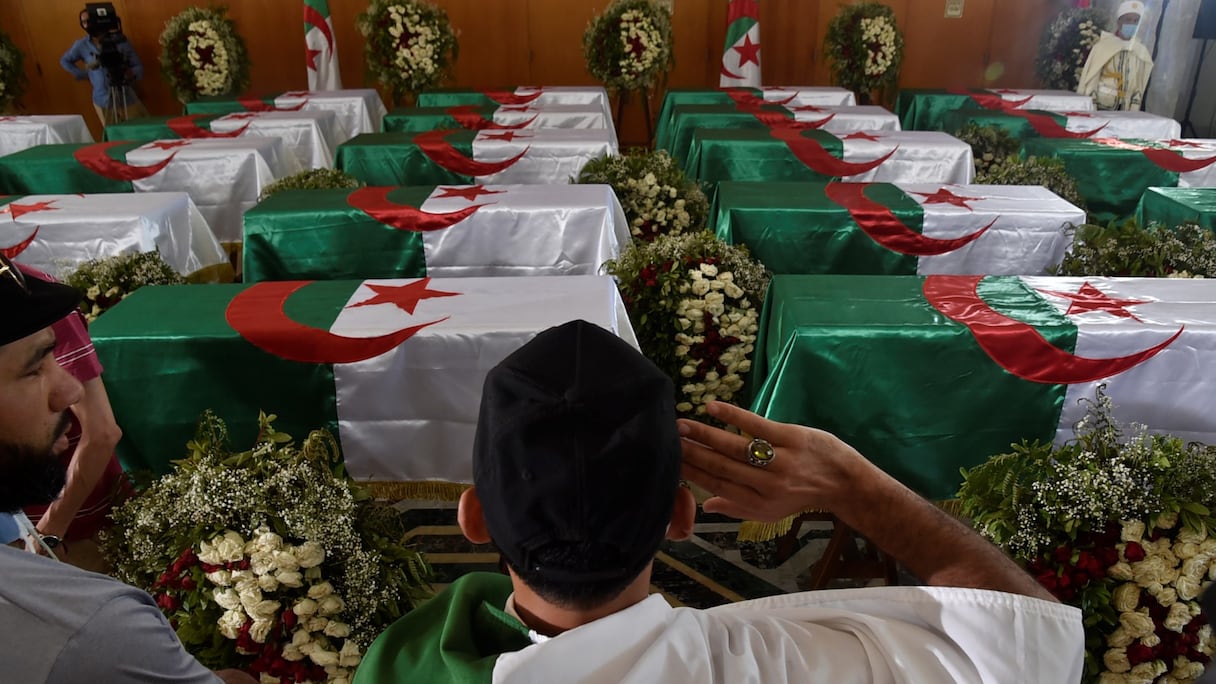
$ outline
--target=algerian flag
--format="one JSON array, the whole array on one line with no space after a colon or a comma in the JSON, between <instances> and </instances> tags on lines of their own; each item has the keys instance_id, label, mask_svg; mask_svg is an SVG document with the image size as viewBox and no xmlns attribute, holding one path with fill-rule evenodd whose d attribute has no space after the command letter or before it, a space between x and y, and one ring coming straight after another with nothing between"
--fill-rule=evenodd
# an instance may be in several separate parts
<instances>
[{"instance_id":1,"label":"algerian flag","mask_svg":"<svg viewBox=\"0 0 1216 684\"><path fill-rule=\"evenodd\" d=\"M766 329L788 331L763 338L757 349L758 372L767 376L753 407L773 420L801 422L835 432L883 468L931 498L952 498L960 482L958 468L976 465L1023 439L1067 441L1087 407L1078 400L1094 397L1098 385L1105 383L1119 421L1137 421L1188 440L1216 443L1216 415L1207 408L1216 386L1216 282L1207 280L952 276L907 277L777 276L770 289ZM825 391L807 392L807 382Z\"/></svg>"},{"instance_id":2,"label":"algerian flag","mask_svg":"<svg viewBox=\"0 0 1216 684\"><path fill-rule=\"evenodd\" d=\"M725 43L720 72L720 87L760 86L761 81L759 11L757 0L729 0Z\"/></svg>"},{"instance_id":3,"label":"algerian flag","mask_svg":"<svg viewBox=\"0 0 1216 684\"><path fill-rule=\"evenodd\" d=\"M630 229L619 202L609 185L570 184L562 185L452 185L287 191L273 195L245 214L244 281L389 277L543 276L597 274L605 261L617 258L621 250L631 243Z\"/></svg>"},{"instance_id":4,"label":"algerian flag","mask_svg":"<svg viewBox=\"0 0 1216 684\"><path fill-rule=\"evenodd\" d=\"M252 444L259 409L281 416L275 426L300 440L310 429L328 427L339 437L348 471L359 480L471 482L472 443L484 377L488 370L540 331L578 318L592 322L637 345L614 281L608 276L558 276L526 278L471 278L353 281L291 281L238 285L145 287L100 318L90 331L106 371L111 403L125 434L118 454L126 467L168 471L170 460L180 457L201 411L211 407L228 423L235 448ZM149 405L149 387L155 387L155 407Z\"/></svg>"},{"instance_id":5,"label":"algerian flag","mask_svg":"<svg viewBox=\"0 0 1216 684\"><path fill-rule=\"evenodd\" d=\"M327 0L303 0L303 14L309 91L338 90L342 88L332 20Z\"/></svg>"}]
</instances>

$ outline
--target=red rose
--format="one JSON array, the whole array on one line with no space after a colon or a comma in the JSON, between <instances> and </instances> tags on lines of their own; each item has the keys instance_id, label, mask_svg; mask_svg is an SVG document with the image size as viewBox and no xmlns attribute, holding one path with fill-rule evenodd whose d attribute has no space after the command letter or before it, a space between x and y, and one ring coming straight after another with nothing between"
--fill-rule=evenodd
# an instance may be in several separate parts
<instances>
[{"instance_id":1,"label":"red rose","mask_svg":"<svg viewBox=\"0 0 1216 684\"><path fill-rule=\"evenodd\" d=\"M1054 555L1055 560L1060 563L1065 564L1071 562L1073 550L1066 545L1061 545L1055 550Z\"/></svg>"},{"instance_id":2,"label":"red rose","mask_svg":"<svg viewBox=\"0 0 1216 684\"><path fill-rule=\"evenodd\" d=\"M1124 552L1125 558L1130 562L1138 562L1144 560L1146 553L1142 546L1138 542L1127 542Z\"/></svg>"},{"instance_id":3,"label":"red rose","mask_svg":"<svg viewBox=\"0 0 1216 684\"><path fill-rule=\"evenodd\" d=\"M1105 569L1097 556L1087 551L1082 551L1079 555L1077 562L1077 568L1091 579L1097 579L1102 577L1105 573Z\"/></svg>"},{"instance_id":4,"label":"red rose","mask_svg":"<svg viewBox=\"0 0 1216 684\"><path fill-rule=\"evenodd\" d=\"M1105 546L1095 549L1095 554L1102 565L1104 569L1112 566L1119 562L1118 553L1117 549L1112 545Z\"/></svg>"},{"instance_id":5,"label":"red rose","mask_svg":"<svg viewBox=\"0 0 1216 684\"><path fill-rule=\"evenodd\" d=\"M1057 573L1053 570L1045 570L1036 575L1036 580L1045 588L1051 592L1055 592L1059 585Z\"/></svg>"},{"instance_id":6,"label":"red rose","mask_svg":"<svg viewBox=\"0 0 1216 684\"><path fill-rule=\"evenodd\" d=\"M1139 642L1135 642L1126 648L1129 663L1133 666L1154 660L1153 649Z\"/></svg>"}]
</instances>

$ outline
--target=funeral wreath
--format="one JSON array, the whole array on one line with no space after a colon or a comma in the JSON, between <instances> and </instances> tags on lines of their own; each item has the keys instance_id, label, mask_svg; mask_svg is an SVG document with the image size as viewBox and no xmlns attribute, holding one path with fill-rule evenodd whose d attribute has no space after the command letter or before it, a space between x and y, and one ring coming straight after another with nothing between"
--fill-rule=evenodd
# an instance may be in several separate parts
<instances>
[{"instance_id":1,"label":"funeral wreath","mask_svg":"<svg viewBox=\"0 0 1216 684\"><path fill-rule=\"evenodd\" d=\"M239 94L248 87L250 80L250 66L245 45L225 7L208 8L191 7L170 19L160 35L160 61L162 72L179 101L186 103L202 97L233 95Z\"/></svg>"}]
</instances>

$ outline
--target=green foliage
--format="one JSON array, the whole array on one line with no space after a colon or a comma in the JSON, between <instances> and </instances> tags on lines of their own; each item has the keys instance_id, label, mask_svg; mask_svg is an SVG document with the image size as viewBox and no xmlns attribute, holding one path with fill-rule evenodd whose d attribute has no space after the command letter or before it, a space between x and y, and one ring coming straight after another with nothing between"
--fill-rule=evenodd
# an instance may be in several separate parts
<instances>
[{"instance_id":1,"label":"green foliage","mask_svg":"<svg viewBox=\"0 0 1216 684\"><path fill-rule=\"evenodd\" d=\"M1044 30L1036 60L1036 74L1044 88L1071 91L1076 90L1085 63L1093 46L1098 40L1103 29L1108 25L1107 13L1095 8L1081 9L1064 9Z\"/></svg>"},{"instance_id":2,"label":"green foliage","mask_svg":"<svg viewBox=\"0 0 1216 684\"><path fill-rule=\"evenodd\" d=\"M1057 271L1059 275L1162 277L1216 277L1216 238L1211 231L1195 224L1189 224L1170 229L1155 223L1143 228L1132 218L1120 224L1112 221L1109 225L1087 224L1078 227L1071 250L1065 257Z\"/></svg>"},{"instance_id":3,"label":"green foliage","mask_svg":"<svg viewBox=\"0 0 1216 684\"><path fill-rule=\"evenodd\" d=\"M673 37L670 11L651 0L613 0L603 13L592 20L583 34L583 48L588 72L608 89L629 91L649 88L674 64Z\"/></svg>"},{"instance_id":4,"label":"green foliage","mask_svg":"<svg viewBox=\"0 0 1216 684\"><path fill-rule=\"evenodd\" d=\"M436 86L446 79L459 53L458 41L445 10L423 0L372 0L366 11L358 15L356 23L365 38L364 52L367 71L389 89L396 100Z\"/></svg>"},{"instance_id":5,"label":"green foliage","mask_svg":"<svg viewBox=\"0 0 1216 684\"><path fill-rule=\"evenodd\" d=\"M250 79L250 64L245 44L234 23L227 15L227 7L222 6L210 8L190 7L170 19L159 37L161 49L159 57L162 73L179 101L187 103L200 97L237 95L249 87Z\"/></svg>"},{"instance_id":6,"label":"green foliage","mask_svg":"<svg viewBox=\"0 0 1216 684\"><path fill-rule=\"evenodd\" d=\"M894 12L889 6L875 2L862 2L843 6L830 23L825 37L824 50L827 59L830 63L834 81L841 86L862 95L883 87L894 85L897 81L903 57L904 39L898 28Z\"/></svg>"},{"instance_id":7,"label":"green foliage","mask_svg":"<svg viewBox=\"0 0 1216 684\"><path fill-rule=\"evenodd\" d=\"M352 175L337 169L310 169L280 179L264 187L258 201L263 201L276 193L286 190L334 189L362 187L363 183Z\"/></svg>"},{"instance_id":8,"label":"green foliage","mask_svg":"<svg viewBox=\"0 0 1216 684\"><path fill-rule=\"evenodd\" d=\"M1020 154L1021 142L1005 128L998 126L982 126L970 121L954 135L972 146L975 166L977 174L984 174L995 165Z\"/></svg>"},{"instance_id":9,"label":"green foliage","mask_svg":"<svg viewBox=\"0 0 1216 684\"><path fill-rule=\"evenodd\" d=\"M990 165L986 171L977 174L975 184L1014 185L1035 185L1044 186L1060 197L1078 207L1084 209L1085 203L1079 192L1076 181L1068 172L1063 162L1059 159L1043 157L1008 157Z\"/></svg>"},{"instance_id":10,"label":"green foliage","mask_svg":"<svg viewBox=\"0 0 1216 684\"><path fill-rule=\"evenodd\" d=\"M102 547L119 579L153 593L174 625L184 646L209 667L248 667L255 656L238 653L236 641L218 631L224 611L214 598L220 591L253 591L273 604L277 612L291 608L293 597L313 596L318 584L327 581L344 604L335 618L350 627L349 636L363 651L389 624L430 595L430 569L422 555L400 542L405 531L392 508L374 501L366 490L345 475L336 442L327 431L313 431L298 448L290 436L273 429L274 415L259 415L261 430L253 449L234 453L229 447L226 425L210 411L203 415L185 458L175 462L175 468L113 511L114 527L104 535ZM256 582L242 589L235 569L222 571L223 580L212 579L217 568L205 566L204 556L227 536L250 541L236 544L237 557L253 558L254 574L266 535L322 553L312 564L298 561L304 584L267 585ZM337 650L342 634L312 635ZM165 581L184 574L192 580L184 587Z\"/></svg>"},{"instance_id":11,"label":"green foliage","mask_svg":"<svg viewBox=\"0 0 1216 684\"><path fill-rule=\"evenodd\" d=\"M641 240L651 240L662 234L676 234L705 229L709 208L708 199L698 184L688 179L678 164L664 151L633 150L623 155L611 155L592 160L583 167L575 182L582 184L606 184L612 187L623 208L633 236Z\"/></svg>"},{"instance_id":12,"label":"green foliage","mask_svg":"<svg viewBox=\"0 0 1216 684\"><path fill-rule=\"evenodd\" d=\"M141 287L152 285L172 285L185 283L184 278L165 262L157 251L126 254L85 262L63 279L65 283L80 291L83 297L81 310L90 322Z\"/></svg>"},{"instance_id":13,"label":"green foliage","mask_svg":"<svg viewBox=\"0 0 1216 684\"><path fill-rule=\"evenodd\" d=\"M0 31L0 112L5 111L19 99L23 93L26 82L26 77L24 71L24 56L14 43L8 34Z\"/></svg>"}]
</instances>

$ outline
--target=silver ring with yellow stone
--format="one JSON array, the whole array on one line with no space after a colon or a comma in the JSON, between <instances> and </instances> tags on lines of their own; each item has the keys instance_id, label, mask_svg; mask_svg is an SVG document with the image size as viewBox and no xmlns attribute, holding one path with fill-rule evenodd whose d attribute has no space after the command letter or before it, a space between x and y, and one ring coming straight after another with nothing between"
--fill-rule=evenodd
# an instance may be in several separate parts
<instances>
[{"instance_id":1,"label":"silver ring with yellow stone","mask_svg":"<svg viewBox=\"0 0 1216 684\"><path fill-rule=\"evenodd\" d=\"M764 468L768 466L775 460L776 454L773 446L766 440L759 438L755 438L748 444L747 451L747 456L749 464L755 467Z\"/></svg>"}]
</instances>

